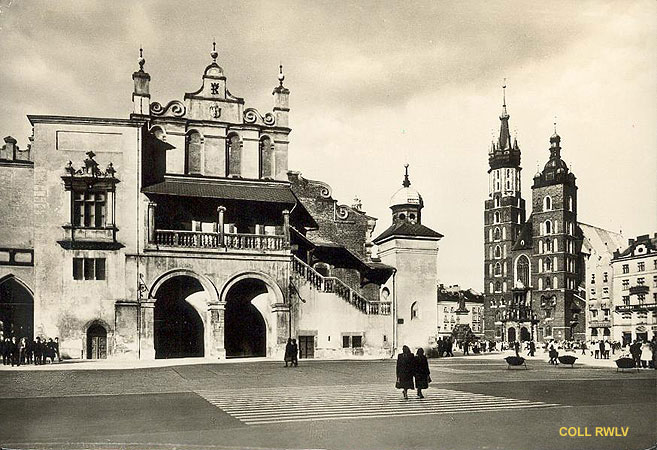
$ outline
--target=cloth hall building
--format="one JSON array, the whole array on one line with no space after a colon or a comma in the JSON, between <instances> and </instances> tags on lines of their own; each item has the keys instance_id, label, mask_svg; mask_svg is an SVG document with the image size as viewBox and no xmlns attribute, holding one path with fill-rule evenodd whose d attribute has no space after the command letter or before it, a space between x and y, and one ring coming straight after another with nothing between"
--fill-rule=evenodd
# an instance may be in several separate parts
<instances>
[{"instance_id":1,"label":"cloth hall building","mask_svg":"<svg viewBox=\"0 0 657 450\"><path fill-rule=\"evenodd\" d=\"M287 338L297 338L301 357L391 356L401 344L426 348L435 334L436 300L436 262L441 235L421 224L422 199L410 186L409 174L391 202L392 225L373 240L376 219L364 213L360 204L343 205L333 198L330 186L288 170L289 97L281 67L271 112L262 114L228 91L226 76L213 49L211 63L203 70L201 87L178 100L160 103L150 99L150 75L144 70L145 60L140 57L138 70L134 72L133 110L128 118L117 118L28 115L34 131L27 149L20 149L13 138L6 137L0 160L0 334L19 337L58 336L63 357L147 359L181 357L282 357ZM427 282L415 283L417 258L421 259ZM372 258L373 241L379 245L379 257Z\"/></svg>"}]
</instances>

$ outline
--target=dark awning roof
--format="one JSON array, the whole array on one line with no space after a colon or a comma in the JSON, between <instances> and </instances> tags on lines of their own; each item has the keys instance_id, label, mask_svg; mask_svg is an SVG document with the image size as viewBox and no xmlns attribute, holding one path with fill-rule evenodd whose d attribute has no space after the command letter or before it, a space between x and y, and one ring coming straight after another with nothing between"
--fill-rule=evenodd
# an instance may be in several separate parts
<instances>
[{"instance_id":1,"label":"dark awning roof","mask_svg":"<svg viewBox=\"0 0 657 450\"><path fill-rule=\"evenodd\" d=\"M423 225L417 223L399 222L398 223L394 223L377 237L372 241L376 244L379 244L393 237L413 238L422 239L438 240L443 237L443 235Z\"/></svg>"},{"instance_id":2,"label":"dark awning roof","mask_svg":"<svg viewBox=\"0 0 657 450\"><path fill-rule=\"evenodd\" d=\"M298 202L288 184L283 183L259 182L244 182L234 179L217 179L181 178L165 176L164 181L143 188L142 192L146 194L154 194L189 197L228 199L293 205Z\"/></svg>"}]
</instances>

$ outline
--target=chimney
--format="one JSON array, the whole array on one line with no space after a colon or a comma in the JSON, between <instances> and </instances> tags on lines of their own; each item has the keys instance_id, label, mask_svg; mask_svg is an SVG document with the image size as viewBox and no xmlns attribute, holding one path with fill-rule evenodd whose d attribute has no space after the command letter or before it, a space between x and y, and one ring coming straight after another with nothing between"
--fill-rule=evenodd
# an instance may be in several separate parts
<instances>
[{"instance_id":1,"label":"chimney","mask_svg":"<svg viewBox=\"0 0 657 450\"><path fill-rule=\"evenodd\" d=\"M631 246L634 244L635 240L633 238L629 238L631 239L628 239L628 245Z\"/></svg>"}]
</instances>

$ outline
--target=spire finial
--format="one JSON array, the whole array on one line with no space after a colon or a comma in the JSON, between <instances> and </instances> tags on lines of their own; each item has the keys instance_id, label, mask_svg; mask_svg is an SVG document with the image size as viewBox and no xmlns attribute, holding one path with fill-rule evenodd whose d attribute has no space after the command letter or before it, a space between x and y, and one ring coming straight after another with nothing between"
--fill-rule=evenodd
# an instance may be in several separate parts
<instances>
[{"instance_id":1,"label":"spire finial","mask_svg":"<svg viewBox=\"0 0 657 450\"><path fill-rule=\"evenodd\" d=\"M506 91L506 77L504 77L504 82L502 87L503 89L503 115L509 115L507 114L506 103L506 95L505 97Z\"/></svg>"},{"instance_id":2,"label":"spire finial","mask_svg":"<svg viewBox=\"0 0 657 450\"><path fill-rule=\"evenodd\" d=\"M405 169L405 174L403 184L402 182L403 187L409 187L411 184L409 177L408 170L409 164L407 163L404 165Z\"/></svg>"},{"instance_id":3,"label":"spire finial","mask_svg":"<svg viewBox=\"0 0 657 450\"><path fill-rule=\"evenodd\" d=\"M213 39L213 44L212 42L213 48L213 49L211 53L211 57L213 58L213 62L216 63L216 60L218 56L218 52L216 50L216 39Z\"/></svg>"},{"instance_id":4,"label":"spire finial","mask_svg":"<svg viewBox=\"0 0 657 450\"><path fill-rule=\"evenodd\" d=\"M145 60L143 57L143 48L140 44L138 63L140 67L140 71L143 71Z\"/></svg>"},{"instance_id":5,"label":"spire finial","mask_svg":"<svg viewBox=\"0 0 657 450\"><path fill-rule=\"evenodd\" d=\"M279 66L279 73L278 78L280 86L281 87L283 87L283 82L285 78L284 74L283 73L283 67L281 63Z\"/></svg>"},{"instance_id":6,"label":"spire finial","mask_svg":"<svg viewBox=\"0 0 657 450\"><path fill-rule=\"evenodd\" d=\"M557 117L555 114L554 119L554 134L557 134Z\"/></svg>"}]
</instances>

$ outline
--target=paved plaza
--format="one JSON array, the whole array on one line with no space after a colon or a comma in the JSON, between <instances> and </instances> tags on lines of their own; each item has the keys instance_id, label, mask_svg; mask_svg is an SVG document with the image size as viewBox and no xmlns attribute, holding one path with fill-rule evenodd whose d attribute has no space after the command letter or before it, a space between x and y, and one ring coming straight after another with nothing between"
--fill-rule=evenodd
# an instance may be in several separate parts
<instances>
[{"instance_id":1,"label":"paved plaza","mask_svg":"<svg viewBox=\"0 0 657 450\"><path fill-rule=\"evenodd\" d=\"M541 354L528 362L528 369L508 369L500 353L491 355L434 359L429 361L433 380L424 400L413 396L406 401L394 387L395 360L302 361L298 368L286 368L276 360L249 360L210 363L206 360L157 361L144 368L144 364L72 362L38 368L31 367L0 371L0 443L8 448L212 448L380 448L384 449L415 448L611 448L645 449L656 443L657 391L655 371L620 373L606 361L586 360L573 368L548 366ZM615 436L594 436L598 432Z\"/></svg>"}]
</instances>

